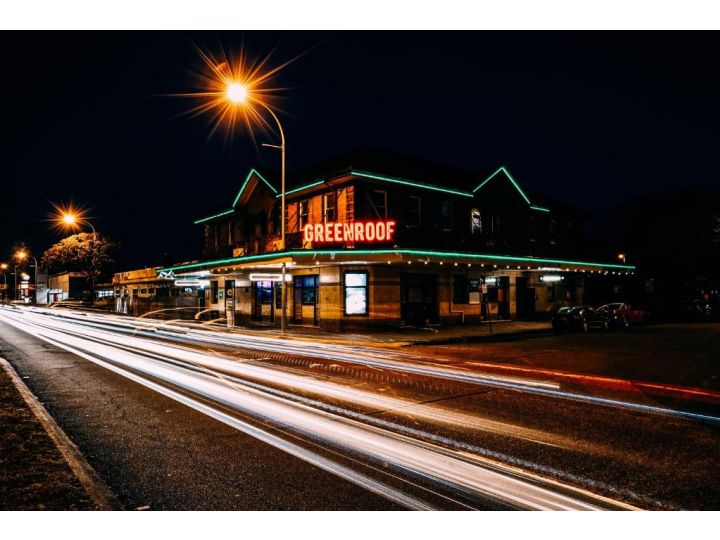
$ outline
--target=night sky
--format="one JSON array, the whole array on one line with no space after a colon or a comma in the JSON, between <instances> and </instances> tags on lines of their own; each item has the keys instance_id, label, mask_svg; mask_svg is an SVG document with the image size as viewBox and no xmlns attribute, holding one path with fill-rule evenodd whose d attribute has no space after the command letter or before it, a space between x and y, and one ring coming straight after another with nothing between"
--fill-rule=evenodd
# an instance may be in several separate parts
<instances>
[{"instance_id":1,"label":"night sky","mask_svg":"<svg viewBox=\"0 0 720 540\"><path fill-rule=\"evenodd\" d=\"M7 259L14 244L25 242L36 256L63 236L48 223L53 201L87 207L95 228L120 242L117 270L199 258L202 232L192 220L228 207L249 167L277 168L279 156L274 150L260 149L240 130L229 143L222 134L209 138L208 117L182 117L193 102L166 94L194 90L192 72L203 68L193 44L212 52L244 48L251 57L272 53L270 65L307 53L280 73L272 86L287 87L279 104L287 138L290 171L358 146L377 146L469 169L506 165L522 185L603 216L619 200L649 191L689 185L717 185L720 114L720 36L716 33L658 33L321 32L3 32L1 60L2 128L0 132L0 259ZM274 142L260 136L256 142Z\"/></svg>"}]
</instances>

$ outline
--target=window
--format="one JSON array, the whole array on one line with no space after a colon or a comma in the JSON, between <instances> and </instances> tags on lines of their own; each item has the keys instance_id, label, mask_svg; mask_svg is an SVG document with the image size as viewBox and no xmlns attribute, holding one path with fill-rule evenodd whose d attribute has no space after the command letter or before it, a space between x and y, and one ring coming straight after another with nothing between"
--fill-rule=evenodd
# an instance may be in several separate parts
<instances>
[{"instance_id":1,"label":"window","mask_svg":"<svg viewBox=\"0 0 720 540\"><path fill-rule=\"evenodd\" d=\"M471 232L474 236L474 234L482 234L482 223L480 210L477 208L472 208L471 213Z\"/></svg>"},{"instance_id":2,"label":"window","mask_svg":"<svg viewBox=\"0 0 720 540\"><path fill-rule=\"evenodd\" d=\"M370 201L377 219L382 220L387 219L387 192L383 190L374 190L370 192Z\"/></svg>"},{"instance_id":3,"label":"window","mask_svg":"<svg viewBox=\"0 0 720 540\"><path fill-rule=\"evenodd\" d=\"M368 315L368 273L365 271L356 271L354 272L346 272L344 278L344 295L345 315Z\"/></svg>"},{"instance_id":4,"label":"window","mask_svg":"<svg viewBox=\"0 0 720 540\"><path fill-rule=\"evenodd\" d=\"M211 281L211 289L210 287L211 301L213 303L217 303L218 301L218 282L216 281Z\"/></svg>"},{"instance_id":5,"label":"window","mask_svg":"<svg viewBox=\"0 0 720 540\"><path fill-rule=\"evenodd\" d=\"M406 218L406 223L408 227L419 227L421 224L421 198L418 196L413 196L409 196L407 219Z\"/></svg>"},{"instance_id":6,"label":"window","mask_svg":"<svg viewBox=\"0 0 720 540\"><path fill-rule=\"evenodd\" d=\"M467 276L463 275L454 275L453 284L453 304L469 304L469 293Z\"/></svg>"},{"instance_id":7,"label":"window","mask_svg":"<svg viewBox=\"0 0 720 540\"><path fill-rule=\"evenodd\" d=\"M301 231L305 224L307 224L308 219L309 201L305 200L299 203L299 228Z\"/></svg>"},{"instance_id":8,"label":"window","mask_svg":"<svg viewBox=\"0 0 720 540\"><path fill-rule=\"evenodd\" d=\"M318 275L309 275L307 276L298 276L294 278L294 288L296 295L296 302L299 300L302 305L314 306L317 302L317 297Z\"/></svg>"},{"instance_id":9,"label":"window","mask_svg":"<svg viewBox=\"0 0 720 540\"><path fill-rule=\"evenodd\" d=\"M336 201L337 199L335 191L324 195L323 200L323 215L325 223L332 222L336 222Z\"/></svg>"},{"instance_id":10,"label":"window","mask_svg":"<svg viewBox=\"0 0 720 540\"><path fill-rule=\"evenodd\" d=\"M441 225L442 229L447 231L452 230L452 203L448 201L443 201L442 206L441 221Z\"/></svg>"}]
</instances>

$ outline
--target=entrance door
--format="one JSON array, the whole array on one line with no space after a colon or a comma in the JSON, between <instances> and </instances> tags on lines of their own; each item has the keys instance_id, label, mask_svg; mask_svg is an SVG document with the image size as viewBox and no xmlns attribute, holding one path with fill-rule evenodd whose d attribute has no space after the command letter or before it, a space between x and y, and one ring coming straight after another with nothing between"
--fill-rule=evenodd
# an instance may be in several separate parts
<instances>
[{"instance_id":1,"label":"entrance door","mask_svg":"<svg viewBox=\"0 0 720 540\"><path fill-rule=\"evenodd\" d=\"M528 296L526 291L527 287L527 278L519 275L516 279L516 318L526 318L529 316L527 302Z\"/></svg>"},{"instance_id":2,"label":"entrance door","mask_svg":"<svg viewBox=\"0 0 720 540\"><path fill-rule=\"evenodd\" d=\"M309 275L297 276L294 279L294 293L293 298L294 302L293 317L293 322L297 324L310 324L319 325L318 292L319 276L316 274Z\"/></svg>"},{"instance_id":3,"label":"entrance door","mask_svg":"<svg viewBox=\"0 0 720 540\"><path fill-rule=\"evenodd\" d=\"M270 281L257 281L252 283L252 297L253 297L251 313L251 319L255 321L262 321L266 320L270 322L274 321L273 289L274 284Z\"/></svg>"},{"instance_id":4,"label":"entrance door","mask_svg":"<svg viewBox=\"0 0 720 540\"><path fill-rule=\"evenodd\" d=\"M401 291L401 318L407 325L422 326L438 322L439 316L437 296L438 280L437 274L403 274L400 281Z\"/></svg>"},{"instance_id":5,"label":"entrance door","mask_svg":"<svg viewBox=\"0 0 720 540\"><path fill-rule=\"evenodd\" d=\"M499 276L497 279L497 291L498 313L498 319L510 319L510 307L509 284L509 276Z\"/></svg>"}]
</instances>

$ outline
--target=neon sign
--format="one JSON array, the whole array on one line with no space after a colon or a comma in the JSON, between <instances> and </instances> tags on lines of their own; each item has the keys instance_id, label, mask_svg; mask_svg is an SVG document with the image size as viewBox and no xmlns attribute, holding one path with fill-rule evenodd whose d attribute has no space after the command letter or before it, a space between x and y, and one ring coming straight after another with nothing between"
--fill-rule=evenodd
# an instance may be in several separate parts
<instances>
[{"instance_id":1,"label":"neon sign","mask_svg":"<svg viewBox=\"0 0 720 540\"><path fill-rule=\"evenodd\" d=\"M322 224L308 224L303 227L303 243L344 243L367 242L387 242L392 241L397 223L393 220L385 220L383 221L373 221L344 223L330 222Z\"/></svg>"}]
</instances>

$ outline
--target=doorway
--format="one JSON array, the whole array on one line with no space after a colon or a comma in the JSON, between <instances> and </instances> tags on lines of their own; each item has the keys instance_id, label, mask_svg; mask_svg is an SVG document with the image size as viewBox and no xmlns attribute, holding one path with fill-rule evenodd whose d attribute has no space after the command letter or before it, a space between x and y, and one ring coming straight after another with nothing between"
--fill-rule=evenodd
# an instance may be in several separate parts
<instances>
[{"instance_id":1,"label":"doorway","mask_svg":"<svg viewBox=\"0 0 720 540\"><path fill-rule=\"evenodd\" d=\"M298 324L308 324L319 325L318 295L318 289L319 277L316 273L311 275L295 276L293 283L293 323Z\"/></svg>"},{"instance_id":2,"label":"doorway","mask_svg":"<svg viewBox=\"0 0 720 540\"><path fill-rule=\"evenodd\" d=\"M403 274L400 279L401 295L401 319L406 325L423 326L439 322L438 297L438 277L434 274Z\"/></svg>"}]
</instances>

